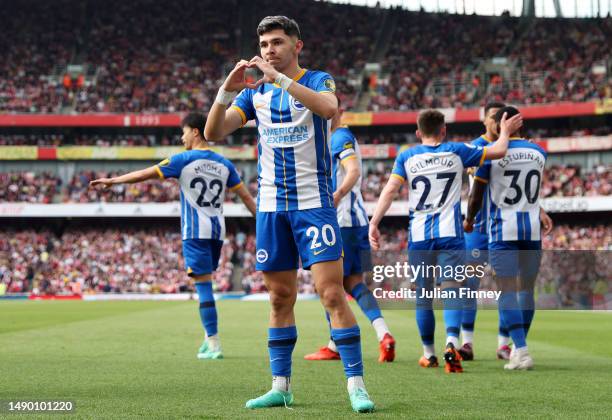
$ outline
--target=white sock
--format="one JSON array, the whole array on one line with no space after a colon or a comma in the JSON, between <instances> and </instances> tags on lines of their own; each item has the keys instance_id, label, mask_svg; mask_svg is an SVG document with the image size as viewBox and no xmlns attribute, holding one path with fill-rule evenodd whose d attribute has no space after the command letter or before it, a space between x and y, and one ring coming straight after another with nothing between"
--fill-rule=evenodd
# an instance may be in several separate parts
<instances>
[{"instance_id":1,"label":"white sock","mask_svg":"<svg viewBox=\"0 0 612 420\"><path fill-rule=\"evenodd\" d=\"M390 332L386 323L383 317L382 317L375 319L372 323L373 328L374 328L379 342L383 340L384 336Z\"/></svg>"},{"instance_id":2,"label":"white sock","mask_svg":"<svg viewBox=\"0 0 612 420\"><path fill-rule=\"evenodd\" d=\"M465 330L462 329L461 332L462 336L462 340L463 344L472 344L473 342L473 338L474 332Z\"/></svg>"},{"instance_id":3,"label":"white sock","mask_svg":"<svg viewBox=\"0 0 612 420\"><path fill-rule=\"evenodd\" d=\"M434 344L429 344L427 345L423 345L424 357L428 359L432 356L436 355L435 354L435 348Z\"/></svg>"},{"instance_id":4,"label":"white sock","mask_svg":"<svg viewBox=\"0 0 612 420\"><path fill-rule=\"evenodd\" d=\"M446 344L452 343L456 349L459 345L459 338L455 336L447 336L447 339Z\"/></svg>"},{"instance_id":5,"label":"white sock","mask_svg":"<svg viewBox=\"0 0 612 420\"><path fill-rule=\"evenodd\" d=\"M508 346L510 341L510 337L502 336L503 335L498 335L498 348L504 346Z\"/></svg>"},{"instance_id":6,"label":"white sock","mask_svg":"<svg viewBox=\"0 0 612 420\"><path fill-rule=\"evenodd\" d=\"M352 393L356 388L360 388L365 389L365 386L364 381L362 376L354 376L348 378L347 387L349 393Z\"/></svg>"},{"instance_id":7,"label":"white sock","mask_svg":"<svg viewBox=\"0 0 612 420\"><path fill-rule=\"evenodd\" d=\"M291 391L290 390L290 377L278 376L273 376L272 383L272 389L287 392Z\"/></svg>"},{"instance_id":8,"label":"white sock","mask_svg":"<svg viewBox=\"0 0 612 420\"><path fill-rule=\"evenodd\" d=\"M527 346L523 346L525 347L517 348L515 348L511 351L513 352L517 354L517 355L528 354L528 350Z\"/></svg>"},{"instance_id":9,"label":"white sock","mask_svg":"<svg viewBox=\"0 0 612 420\"><path fill-rule=\"evenodd\" d=\"M337 347L334 341L330 339L328 344L327 347L331 350L335 352L339 352L338 351Z\"/></svg>"},{"instance_id":10,"label":"white sock","mask_svg":"<svg viewBox=\"0 0 612 420\"><path fill-rule=\"evenodd\" d=\"M210 348L214 350L218 349L220 346L220 344L218 334L216 334L216 335L208 337L206 339L208 343Z\"/></svg>"}]
</instances>

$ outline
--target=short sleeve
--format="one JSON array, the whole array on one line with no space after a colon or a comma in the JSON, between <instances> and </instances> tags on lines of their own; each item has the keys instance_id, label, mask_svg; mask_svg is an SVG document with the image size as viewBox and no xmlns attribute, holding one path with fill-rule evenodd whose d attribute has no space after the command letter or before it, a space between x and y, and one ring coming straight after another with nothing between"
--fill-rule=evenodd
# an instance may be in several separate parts
<instances>
[{"instance_id":1,"label":"short sleeve","mask_svg":"<svg viewBox=\"0 0 612 420\"><path fill-rule=\"evenodd\" d=\"M332 154L333 158L341 161L352 156L355 156L355 138L351 134L346 132L346 130L342 130L342 132L332 136Z\"/></svg>"},{"instance_id":2,"label":"short sleeve","mask_svg":"<svg viewBox=\"0 0 612 420\"><path fill-rule=\"evenodd\" d=\"M162 179L169 178L179 178L182 170L184 168L187 156L186 153L180 153L162 161L158 164L155 167L158 174Z\"/></svg>"},{"instance_id":3,"label":"short sleeve","mask_svg":"<svg viewBox=\"0 0 612 420\"><path fill-rule=\"evenodd\" d=\"M486 154L486 149L480 146L475 146L470 144L464 143L455 143L455 152L461 159L463 163L464 167L468 167L481 166L485 160Z\"/></svg>"},{"instance_id":4,"label":"short sleeve","mask_svg":"<svg viewBox=\"0 0 612 420\"><path fill-rule=\"evenodd\" d=\"M485 183L488 183L490 178L491 162L492 161L485 161L485 163L479 167L474 176L474 180L478 181Z\"/></svg>"},{"instance_id":5,"label":"short sleeve","mask_svg":"<svg viewBox=\"0 0 612 420\"><path fill-rule=\"evenodd\" d=\"M322 72L316 72L312 79L312 87L316 92L323 93L332 93L332 94L336 92L336 87L334 79L328 73Z\"/></svg>"},{"instance_id":6,"label":"short sleeve","mask_svg":"<svg viewBox=\"0 0 612 420\"><path fill-rule=\"evenodd\" d=\"M228 161L227 159L225 163L229 171L229 173L226 186L231 190L234 190L240 187L242 184L241 178L232 162Z\"/></svg>"},{"instance_id":7,"label":"short sleeve","mask_svg":"<svg viewBox=\"0 0 612 420\"><path fill-rule=\"evenodd\" d=\"M252 89L243 89L235 99L233 103L231 108L236 110L241 116L243 125L247 123L246 122L255 118L255 112L252 100Z\"/></svg>"},{"instance_id":8,"label":"short sleeve","mask_svg":"<svg viewBox=\"0 0 612 420\"><path fill-rule=\"evenodd\" d=\"M399 179L403 182L407 180L407 176L405 168L405 163L406 159L404 153L401 153L396 159L393 168L391 176L393 176Z\"/></svg>"}]
</instances>

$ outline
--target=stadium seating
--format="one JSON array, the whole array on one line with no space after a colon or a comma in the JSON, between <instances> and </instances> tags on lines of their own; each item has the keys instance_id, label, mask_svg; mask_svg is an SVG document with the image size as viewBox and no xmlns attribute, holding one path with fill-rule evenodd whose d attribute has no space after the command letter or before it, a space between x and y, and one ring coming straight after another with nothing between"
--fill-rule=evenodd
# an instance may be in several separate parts
<instances>
[{"instance_id":1,"label":"stadium seating","mask_svg":"<svg viewBox=\"0 0 612 420\"><path fill-rule=\"evenodd\" d=\"M21 113L98 112L170 113L191 110L207 110L223 76L240 55L256 53L254 25L266 14L285 14L295 17L300 23L306 47L301 58L304 67L324 69L334 75L345 106L351 110L361 89L371 90L371 101L365 106L374 111L419 109L426 107L476 107L491 98L521 104L553 102L564 100L583 101L612 96L612 81L605 69L608 50L606 40L612 36L612 19L538 19L524 27L518 18L426 13L336 4L309 0L294 0L280 4L271 0L252 1L250 12L236 6L237 0L223 2L178 0L170 3L153 2L149 0L92 2L62 0L53 4L30 1L10 3L0 12L6 25L0 47L4 59L0 66L0 111ZM509 76L482 77L479 64L499 55L508 57ZM385 53L379 60L381 72L376 81L361 76L365 63L376 58L376 47ZM387 44L376 45L384 31L393 31ZM77 65L80 70L69 75L68 65ZM39 18L34 21L30 18L33 9ZM398 22L389 27L382 22ZM431 90L432 83L441 88ZM235 22L233 29L227 22Z\"/></svg>"}]
</instances>

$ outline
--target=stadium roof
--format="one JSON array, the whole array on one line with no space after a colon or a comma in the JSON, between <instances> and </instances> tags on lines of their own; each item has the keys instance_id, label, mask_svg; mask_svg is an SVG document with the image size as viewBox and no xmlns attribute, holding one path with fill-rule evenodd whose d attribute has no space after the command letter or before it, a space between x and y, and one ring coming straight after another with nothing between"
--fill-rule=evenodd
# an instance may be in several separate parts
<instances>
[{"instance_id":1,"label":"stadium roof","mask_svg":"<svg viewBox=\"0 0 612 420\"><path fill-rule=\"evenodd\" d=\"M349 3L357 5L365 5L374 7L378 4L383 7L398 6L410 10L418 10L422 7L427 12L442 12L475 14L484 15L500 15L507 10L514 16L521 16L524 0L328 0L337 3ZM586 17L609 16L612 12L612 0L557 0L563 17ZM535 14L539 17L556 17L555 0L534 0L535 4Z\"/></svg>"}]
</instances>

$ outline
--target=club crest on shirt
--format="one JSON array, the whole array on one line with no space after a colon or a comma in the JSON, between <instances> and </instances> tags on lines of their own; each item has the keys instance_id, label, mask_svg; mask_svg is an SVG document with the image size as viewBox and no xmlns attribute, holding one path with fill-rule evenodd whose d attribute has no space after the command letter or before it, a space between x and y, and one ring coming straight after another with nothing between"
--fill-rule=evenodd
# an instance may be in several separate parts
<instances>
[{"instance_id":1,"label":"club crest on shirt","mask_svg":"<svg viewBox=\"0 0 612 420\"><path fill-rule=\"evenodd\" d=\"M296 99L292 97L291 96L290 103L291 108L297 111L303 111L306 109L304 105Z\"/></svg>"}]
</instances>

